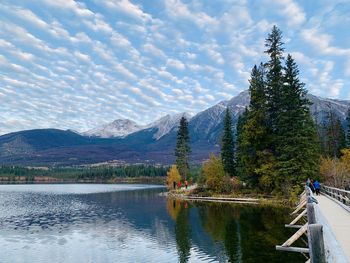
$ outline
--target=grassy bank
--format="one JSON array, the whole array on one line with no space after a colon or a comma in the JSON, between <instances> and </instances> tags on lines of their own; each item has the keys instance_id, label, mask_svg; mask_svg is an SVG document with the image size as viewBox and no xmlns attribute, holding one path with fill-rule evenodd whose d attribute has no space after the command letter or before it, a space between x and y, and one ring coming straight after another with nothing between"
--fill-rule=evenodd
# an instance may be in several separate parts
<instances>
[{"instance_id":1,"label":"grassy bank","mask_svg":"<svg viewBox=\"0 0 350 263\"><path fill-rule=\"evenodd\" d=\"M188 189L183 188L175 190L171 190L166 193L166 196L170 198L189 200L197 202L221 202L244 203L264 205L285 206L291 207L295 204L292 200L276 195L268 194L260 192L255 190L249 189L240 189L228 194L221 194L210 191L196 186L193 186Z\"/></svg>"}]
</instances>

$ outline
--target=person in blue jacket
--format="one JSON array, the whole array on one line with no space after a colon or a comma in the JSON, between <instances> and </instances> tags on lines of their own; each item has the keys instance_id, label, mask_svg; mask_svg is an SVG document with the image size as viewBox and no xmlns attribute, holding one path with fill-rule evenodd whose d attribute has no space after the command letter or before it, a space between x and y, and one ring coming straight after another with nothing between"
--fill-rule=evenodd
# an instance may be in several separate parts
<instances>
[{"instance_id":1,"label":"person in blue jacket","mask_svg":"<svg viewBox=\"0 0 350 263\"><path fill-rule=\"evenodd\" d=\"M314 190L315 188L316 195L319 195L320 191L320 187L321 187L319 182L316 180L313 184Z\"/></svg>"}]
</instances>

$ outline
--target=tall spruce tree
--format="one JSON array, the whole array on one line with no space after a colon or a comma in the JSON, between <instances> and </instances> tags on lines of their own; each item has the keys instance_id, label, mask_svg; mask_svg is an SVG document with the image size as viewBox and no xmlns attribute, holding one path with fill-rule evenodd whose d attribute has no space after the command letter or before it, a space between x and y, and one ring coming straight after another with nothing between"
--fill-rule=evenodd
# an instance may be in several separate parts
<instances>
[{"instance_id":1,"label":"tall spruce tree","mask_svg":"<svg viewBox=\"0 0 350 263\"><path fill-rule=\"evenodd\" d=\"M346 147L349 148L350 148L350 107L347 112L347 125L346 140Z\"/></svg>"},{"instance_id":2,"label":"tall spruce tree","mask_svg":"<svg viewBox=\"0 0 350 263\"><path fill-rule=\"evenodd\" d=\"M260 67L254 66L252 70L249 89L250 97L250 103L248 112L246 118L247 118L243 127L240 137L239 153L238 153L240 165L243 167L242 171L246 180L253 186L258 186L261 179L264 181L269 181L272 179L274 171L273 158L270 148L271 142L271 133L268 116L267 95L264 77L264 69L263 65L258 66Z\"/></svg>"},{"instance_id":3,"label":"tall spruce tree","mask_svg":"<svg viewBox=\"0 0 350 263\"><path fill-rule=\"evenodd\" d=\"M298 67L291 55L288 54L284 70L283 87L280 91L279 106L279 112L276 121L277 127L275 132L274 143L276 147L276 151L278 175L277 186L282 187L284 191L289 191L290 186L298 185L309 177L314 177L318 171L319 149L319 144L316 126L311 117L309 107L311 103L306 97L307 92L304 87L304 83L300 82L299 77L299 72Z\"/></svg>"},{"instance_id":4,"label":"tall spruce tree","mask_svg":"<svg viewBox=\"0 0 350 263\"><path fill-rule=\"evenodd\" d=\"M251 99L245 122L239 133L237 149L237 158L239 173L245 175L250 183L268 191L277 190L289 195L292 187L297 185L308 176L315 176L318 167L319 151L318 133L309 111L310 102L306 98L306 91L299 79L299 69L289 54L284 67L282 33L275 25L265 42L266 52L269 56L269 61L262 66L253 68L251 75L249 91L250 91Z\"/></svg>"},{"instance_id":5,"label":"tall spruce tree","mask_svg":"<svg viewBox=\"0 0 350 263\"><path fill-rule=\"evenodd\" d=\"M234 160L235 162L234 153L234 141L232 127L232 119L231 114L229 108L227 108L225 112L224 123L222 139L221 146L221 158L223 165L225 173L232 177L233 176L235 176L235 165Z\"/></svg>"},{"instance_id":6,"label":"tall spruce tree","mask_svg":"<svg viewBox=\"0 0 350 263\"><path fill-rule=\"evenodd\" d=\"M176 164L180 174L183 179L186 180L188 175L189 165L189 160L190 148L189 143L190 137L189 139L188 123L187 119L183 116L180 120L179 128L177 134L177 139L175 151L176 160Z\"/></svg>"},{"instance_id":7,"label":"tall spruce tree","mask_svg":"<svg viewBox=\"0 0 350 263\"><path fill-rule=\"evenodd\" d=\"M264 52L269 55L270 59L265 65L267 71L266 76L266 89L267 99L269 110L268 108L270 126L273 134L277 131L277 120L281 111L281 102L280 98L283 91L283 65L282 65L284 49L282 39L282 32L274 25L271 32L268 36L265 42L265 47L268 49ZM274 146L272 143L272 150L274 151Z\"/></svg>"},{"instance_id":8,"label":"tall spruce tree","mask_svg":"<svg viewBox=\"0 0 350 263\"><path fill-rule=\"evenodd\" d=\"M346 146L346 137L345 132L340 119L336 115L334 111L330 108L329 109L329 110L326 122L324 126L325 132L324 131L325 136L324 141L326 153L328 156L336 158L341 156L341 149L345 148Z\"/></svg>"},{"instance_id":9,"label":"tall spruce tree","mask_svg":"<svg viewBox=\"0 0 350 263\"><path fill-rule=\"evenodd\" d=\"M247 176L247 173L245 169L244 159L247 154L245 151L245 149L242 144L243 143L244 129L245 126L247 122L248 116L248 108L245 108L244 112L240 115L239 115L236 127L236 136L235 153L236 175L240 178L244 180Z\"/></svg>"}]
</instances>

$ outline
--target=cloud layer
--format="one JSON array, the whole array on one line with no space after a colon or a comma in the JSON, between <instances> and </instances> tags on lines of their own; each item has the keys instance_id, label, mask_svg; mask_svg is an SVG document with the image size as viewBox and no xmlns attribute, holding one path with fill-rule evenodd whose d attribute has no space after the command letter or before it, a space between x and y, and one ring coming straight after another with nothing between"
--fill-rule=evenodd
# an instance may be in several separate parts
<instances>
[{"instance_id":1,"label":"cloud layer","mask_svg":"<svg viewBox=\"0 0 350 263\"><path fill-rule=\"evenodd\" d=\"M76 1L70 0L13 1L5 0L0 5L0 134L25 129L53 127L83 131L118 118L129 118L143 124L169 113L188 112L193 114L222 100L230 98L248 87L248 79L252 66L266 59L263 53L265 37L274 23L283 30L287 51L293 55L300 66L302 78L309 90L316 95L346 99L350 99L350 36L347 32L350 27L350 3L339 1L317 1L311 5L303 1L284 0L240 1L231 0L211 1L157 0L153 1L107 0Z\"/></svg>"}]
</instances>

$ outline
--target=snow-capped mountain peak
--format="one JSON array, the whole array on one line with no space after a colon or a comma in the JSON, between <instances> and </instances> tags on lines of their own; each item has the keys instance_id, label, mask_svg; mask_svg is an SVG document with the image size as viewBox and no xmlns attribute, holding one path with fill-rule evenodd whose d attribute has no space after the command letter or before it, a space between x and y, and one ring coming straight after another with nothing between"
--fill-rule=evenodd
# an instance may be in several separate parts
<instances>
[{"instance_id":1,"label":"snow-capped mountain peak","mask_svg":"<svg viewBox=\"0 0 350 263\"><path fill-rule=\"evenodd\" d=\"M122 138L139 131L148 129L152 129L156 130L153 136L154 139L158 140L167 134L174 129L177 129L179 125L180 120L184 115L189 121L191 117L189 113L179 113L172 115L168 114L153 122L147 125L140 125L133 121L128 119L118 119L110 123L103 125L82 133L83 135L91 137L109 138L118 137Z\"/></svg>"},{"instance_id":2,"label":"snow-capped mountain peak","mask_svg":"<svg viewBox=\"0 0 350 263\"><path fill-rule=\"evenodd\" d=\"M118 119L112 122L95 128L90 130L83 133L85 136L96 137L106 138L117 137L124 137L130 134L140 130L144 127L131 120L127 119Z\"/></svg>"},{"instance_id":3,"label":"snow-capped mountain peak","mask_svg":"<svg viewBox=\"0 0 350 263\"><path fill-rule=\"evenodd\" d=\"M157 129L157 131L153 136L154 139L158 140L162 137L167 134L172 130L178 128L180 120L182 117L186 117L188 121L191 119L191 115L187 113L183 112L184 113L180 113L172 115L168 114L162 117L154 122L147 125L147 128Z\"/></svg>"}]
</instances>

